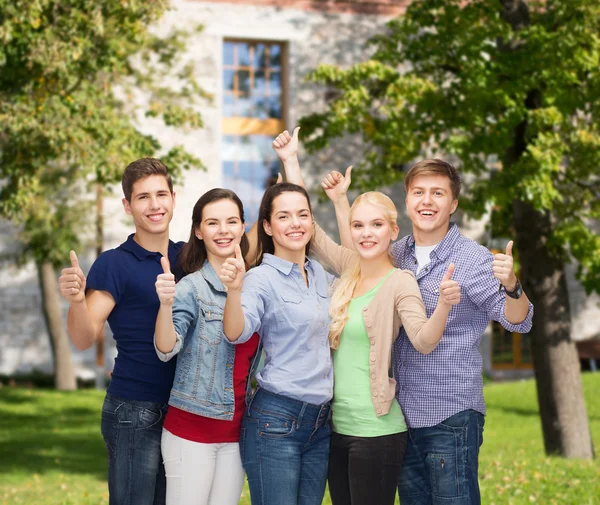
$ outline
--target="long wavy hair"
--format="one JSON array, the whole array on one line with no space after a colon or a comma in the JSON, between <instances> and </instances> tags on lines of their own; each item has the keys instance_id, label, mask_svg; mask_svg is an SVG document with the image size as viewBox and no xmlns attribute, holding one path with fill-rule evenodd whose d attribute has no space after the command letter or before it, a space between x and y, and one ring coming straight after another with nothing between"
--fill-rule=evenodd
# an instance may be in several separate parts
<instances>
[{"instance_id":1,"label":"long wavy hair","mask_svg":"<svg viewBox=\"0 0 600 505\"><path fill-rule=\"evenodd\" d=\"M243 205L236 193L230 190L221 188L215 188L208 191L201 196L196 203L193 209L191 230L189 240L183 247L179 255L178 266L187 274L197 271L203 266L208 257L206 247L203 240L198 239L195 233L200 226L202 221L202 214L205 207L209 204L222 200L230 200L235 203L239 211L239 216L243 225L245 221ZM241 237L240 246L243 257L245 258L249 249L249 243L245 232Z\"/></svg>"},{"instance_id":2,"label":"long wavy hair","mask_svg":"<svg viewBox=\"0 0 600 505\"><path fill-rule=\"evenodd\" d=\"M304 188L295 184L284 182L273 185L266 190L261 201L258 214L257 239L258 240L255 266L260 265L265 253L274 254L275 249L273 239L270 235L267 234L264 228L264 222L266 221L270 223L273 210L273 203L276 198L286 192L296 192L302 194L306 198L309 210L312 216L312 209L309 196ZM312 239L307 244L305 250L306 255L308 256Z\"/></svg>"},{"instance_id":3,"label":"long wavy hair","mask_svg":"<svg viewBox=\"0 0 600 505\"><path fill-rule=\"evenodd\" d=\"M359 258L350 268L343 272L340 278L337 282L333 293L330 300L329 311L331 318L329 337L330 347L335 350L339 347L340 338L348 319L348 308L353 296L354 291L361 275L361 263ZM383 193L374 191L365 193L359 196L354 202L350 211L350 221L351 223L354 210L362 203L367 203L379 209L384 215L391 226L397 226L397 220L398 212L394 204L390 198Z\"/></svg>"}]
</instances>

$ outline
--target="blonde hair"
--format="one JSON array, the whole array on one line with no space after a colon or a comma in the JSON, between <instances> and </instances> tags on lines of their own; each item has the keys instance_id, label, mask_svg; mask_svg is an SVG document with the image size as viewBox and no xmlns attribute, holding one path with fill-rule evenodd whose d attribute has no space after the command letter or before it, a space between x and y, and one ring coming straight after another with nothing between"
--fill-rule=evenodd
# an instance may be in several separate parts
<instances>
[{"instance_id":1,"label":"blonde hair","mask_svg":"<svg viewBox=\"0 0 600 505\"><path fill-rule=\"evenodd\" d=\"M348 319L348 308L361 273L361 264L360 259L358 259L351 267L344 271L335 286L334 291L331 297L329 311L331 318L329 337L330 347L334 350L339 347L340 337ZM391 226L397 226L397 217L398 213L394 204L390 198L384 194L380 192L373 191L362 194L355 200L350 210L350 223L352 220L352 215L357 206L363 203L368 203L381 210Z\"/></svg>"}]
</instances>

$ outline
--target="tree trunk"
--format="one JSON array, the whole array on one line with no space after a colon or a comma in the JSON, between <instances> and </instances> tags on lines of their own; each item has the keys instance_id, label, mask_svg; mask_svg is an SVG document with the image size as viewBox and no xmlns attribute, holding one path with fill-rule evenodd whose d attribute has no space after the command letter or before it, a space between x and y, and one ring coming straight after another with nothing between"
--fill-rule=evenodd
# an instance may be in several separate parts
<instances>
[{"instance_id":1,"label":"tree trunk","mask_svg":"<svg viewBox=\"0 0 600 505\"><path fill-rule=\"evenodd\" d=\"M533 326L531 331L532 353L542 428L546 453L560 455L570 458L592 459L593 450L581 380L580 367L576 348L570 337L571 325L570 309L563 260L550 254L548 239L552 232L552 222L550 216L537 211L527 203L516 200L513 204L513 224L520 256L522 281L525 291L535 307ZM501 16L517 32L530 24L528 0L501 0ZM527 123L525 118L514 130L513 144L505 154L504 165L506 169L516 163L527 149ZM536 88L527 93L525 105L528 110L534 110L542 106L542 92ZM506 51L517 51L521 41L516 37L509 41L499 40L500 47Z\"/></svg>"},{"instance_id":2,"label":"tree trunk","mask_svg":"<svg viewBox=\"0 0 600 505\"><path fill-rule=\"evenodd\" d=\"M55 387L59 390L75 390L77 387L70 347L63 320L58 285L54 269L50 263L37 264L39 281L42 294L42 304L43 312L48 332L50 336L54 362Z\"/></svg>"},{"instance_id":3,"label":"tree trunk","mask_svg":"<svg viewBox=\"0 0 600 505\"><path fill-rule=\"evenodd\" d=\"M579 359L575 345L570 339L571 321L567 285L562 260L551 256L548 250L547 238L551 231L551 222L549 217L533 209L530 205L523 202L515 202L513 219L521 264L521 272L524 289L536 307L531 333L533 361L545 449L547 454L560 455L569 458L593 459L593 451L581 379Z\"/></svg>"}]
</instances>

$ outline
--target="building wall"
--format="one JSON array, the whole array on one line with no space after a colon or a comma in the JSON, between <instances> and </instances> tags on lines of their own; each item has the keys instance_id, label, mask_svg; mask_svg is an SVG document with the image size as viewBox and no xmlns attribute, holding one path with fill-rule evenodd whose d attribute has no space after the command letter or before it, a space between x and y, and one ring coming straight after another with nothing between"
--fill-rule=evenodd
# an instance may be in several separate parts
<instances>
[{"instance_id":1,"label":"building wall","mask_svg":"<svg viewBox=\"0 0 600 505\"><path fill-rule=\"evenodd\" d=\"M303 81L305 75L322 62L345 66L363 60L366 54L365 41L380 30L386 20L402 11L406 2L395 0L217 0L203 1L179 0L156 29L167 33L172 27L191 28L201 22L205 31L191 39L187 53L196 63L199 83L214 96L214 106L202 108L206 127L202 131L180 132L165 127L156 119L140 118L142 129L159 137L165 148L181 143L201 158L208 168L207 172L189 171L176 187L176 208L171 235L174 240L185 240L189 237L190 215L197 198L207 190L222 185L221 158L222 47L225 38L283 41L288 48L287 103L286 125L291 129L300 117L323 108L325 101L324 91ZM15 231L5 223L0 225L0 374L26 372L36 368L48 371L52 368L49 341L41 314L41 298L34 266L29 265L19 270L11 266L10 256L16 251ZM361 145L355 138L347 138L334 143L330 148L311 157L301 152L300 157L308 185L317 188L321 177L334 168L340 170L358 161ZM105 248L115 247L133 232L132 222L122 211L120 188L116 187L113 196L105 200ZM573 337L591 334L595 331L586 311L597 311L597 299L583 297L574 284L576 318ZM457 219L466 235L482 243L489 243L484 221L463 220L459 212ZM331 207L326 203L319 203L316 189L312 193L317 218L328 231L337 234ZM81 375L94 369L94 348L82 353L73 349L73 357ZM400 184L385 190L402 210L404 193ZM106 366L110 369L116 352L113 341L107 333ZM86 272L93 260L93 251L80 251L82 266ZM400 219L401 236L410 232L410 223L403 213ZM484 358L489 365L489 353L484 353Z\"/></svg>"}]
</instances>

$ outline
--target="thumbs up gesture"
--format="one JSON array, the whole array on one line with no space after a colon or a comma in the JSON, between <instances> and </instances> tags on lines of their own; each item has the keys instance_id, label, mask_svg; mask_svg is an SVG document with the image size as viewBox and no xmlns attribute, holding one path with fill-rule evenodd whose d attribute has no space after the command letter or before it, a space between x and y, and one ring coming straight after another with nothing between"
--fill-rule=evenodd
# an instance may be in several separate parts
<instances>
[{"instance_id":1,"label":"thumbs up gesture","mask_svg":"<svg viewBox=\"0 0 600 505\"><path fill-rule=\"evenodd\" d=\"M296 127L291 136L287 130L284 131L275 138L272 144L273 148L276 152L280 159L284 162L291 157L297 154L299 141L298 138L300 127Z\"/></svg>"},{"instance_id":2,"label":"thumbs up gesture","mask_svg":"<svg viewBox=\"0 0 600 505\"><path fill-rule=\"evenodd\" d=\"M241 251L239 244L235 244L235 258L227 258L223 264L220 272L219 277L224 286L229 290L241 290L243 278L245 274L245 266Z\"/></svg>"},{"instance_id":3,"label":"thumbs up gesture","mask_svg":"<svg viewBox=\"0 0 600 505\"><path fill-rule=\"evenodd\" d=\"M507 291L514 291L517 283L517 278L514 272L514 264L512 252L513 246L514 244L512 240L507 243L505 254L499 253L494 255L494 259L492 264L494 277L498 279Z\"/></svg>"},{"instance_id":4,"label":"thumbs up gesture","mask_svg":"<svg viewBox=\"0 0 600 505\"><path fill-rule=\"evenodd\" d=\"M70 252L71 267L63 269L59 278L59 285L61 295L70 302L81 303L85 298L85 293L86 279L80 267L76 253L72 249Z\"/></svg>"},{"instance_id":5,"label":"thumbs up gesture","mask_svg":"<svg viewBox=\"0 0 600 505\"><path fill-rule=\"evenodd\" d=\"M175 297L175 276L171 273L169 260L164 255L161 259L161 265L163 269L163 273L158 275L155 284L156 291L161 305L172 305Z\"/></svg>"},{"instance_id":6,"label":"thumbs up gesture","mask_svg":"<svg viewBox=\"0 0 600 505\"><path fill-rule=\"evenodd\" d=\"M346 170L345 175L343 175L337 171L330 172L323 180L321 184L322 187L329 198L334 203L340 199L346 197L346 194L351 182L351 178L352 166L348 166Z\"/></svg>"},{"instance_id":7,"label":"thumbs up gesture","mask_svg":"<svg viewBox=\"0 0 600 505\"><path fill-rule=\"evenodd\" d=\"M460 287L457 281L451 279L455 269L455 265L451 263L443 277L440 286L440 297L439 301L447 305L456 305L460 303L461 296Z\"/></svg>"}]
</instances>

